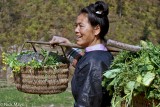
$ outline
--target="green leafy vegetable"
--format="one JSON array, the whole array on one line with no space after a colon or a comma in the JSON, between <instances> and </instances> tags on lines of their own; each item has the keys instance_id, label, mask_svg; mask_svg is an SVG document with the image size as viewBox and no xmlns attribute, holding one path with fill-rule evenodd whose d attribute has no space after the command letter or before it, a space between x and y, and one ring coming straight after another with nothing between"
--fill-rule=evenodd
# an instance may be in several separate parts
<instances>
[{"instance_id":1,"label":"green leafy vegetable","mask_svg":"<svg viewBox=\"0 0 160 107\"><path fill-rule=\"evenodd\" d=\"M144 76L142 83L143 81L143 85L148 86L149 86L154 79L155 77L155 73L147 72Z\"/></svg>"},{"instance_id":2,"label":"green leafy vegetable","mask_svg":"<svg viewBox=\"0 0 160 107\"><path fill-rule=\"evenodd\" d=\"M112 96L113 94L112 101L112 107L119 107L118 105L123 101L125 100L127 106L128 104L128 107L131 103L132 97L138 94L143 93L144 93L146 98L151 99L155 99L160 100L160 45L154 46L152 43L148 42L141 41L141 45L144 49L141 50L137 52L133 52L123 51L118 54L115 58L109 70L104 73L104 78L102 82L102 85L109 91Z\"/></svg>"},{"instance_id":3,"label":"green leafy vegetable","mask_svg":"<svg viewBox=\"0 0 160 107\"><path fill-rule=\"evenodd\" d=\"M2 54L3 59L3 63L6 65L7 65L11 68L14 73L19 73L21 69L21 67L25 67L28 66L34 69L35 68L48 67L48 66L56 68L56 66L60 64L60 61L58 59L59 56L55 53L51 55L51 52L49 52L45 50L42 49L40 53L36 53L36 52L29 51L18 53L13 53L9 54L5 53Z\"/></svg>"},{"instance_id":4,"label":"green leafy vegetable","mask_svg":"<svg viewBox=\"0 0 160 107\"><path fill-rule=\"evenodd\" d=\"M120 72L120 69L115 69L107 71L104 75L106 78L113 78L117 75L116 74Z\"/></svg>"}]
</instances>

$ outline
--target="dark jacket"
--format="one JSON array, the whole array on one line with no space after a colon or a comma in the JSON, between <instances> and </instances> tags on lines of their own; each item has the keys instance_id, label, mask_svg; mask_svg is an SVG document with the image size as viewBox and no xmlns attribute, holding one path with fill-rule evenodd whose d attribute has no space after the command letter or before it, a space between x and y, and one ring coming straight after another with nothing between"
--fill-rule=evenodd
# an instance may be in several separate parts
<instances>
[{"instance_id":1,"label":"dark jacket","mask_svg":"<svg viewBox=\"0 0 160 107\"><path fill-rule=\"evenodd\" d=\"M72 79L71 86L72 84L72 93L75 100L75 102L74 107L106 107L110 106L111 96L109 96L107 92L104 88L103 89L101 84L102 80L102 76L103 72L107 70L109 67L113 59L113 56L107 51L90 51L92 52L88 52L83 56L81 58L78 62L76 66L74 75Z\"/></svg>"}]
</instances>

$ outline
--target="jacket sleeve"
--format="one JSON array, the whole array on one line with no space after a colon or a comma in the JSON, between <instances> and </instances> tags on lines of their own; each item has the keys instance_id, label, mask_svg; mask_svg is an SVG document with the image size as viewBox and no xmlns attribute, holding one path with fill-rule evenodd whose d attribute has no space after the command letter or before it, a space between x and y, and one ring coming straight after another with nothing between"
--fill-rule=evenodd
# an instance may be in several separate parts
<instances>
[{"instance_id":1,"label":"jacket sleeve","mask_svg":"<svg viewBox=\"0 0 160 107\"><path fill-rule=\"evenodd\" d=\"M102 99L102 88L101 84L102 80L102 72L107 69L107 65L106 65L102 62L98 62L92 61L89 63L90 64L86 66L79 72L83 73L83 75L85 74L85 78L82 78L84 84L81 87L82 90L79 92L77 100L74 107L101 107ZM88 74L86 74L82 72L86 72L85 71L90 71L88 72L86 73Z\"/></svg>"},{"instance_id":2,"label":"jacket sleeve","mask_svg":"<svg viewBox=\"0 0 160 107\"><path fill-rule=\"evenodd\" d=\"M72 66L75 67L78 61L83 55L84 54L81 49L75 48L70 49L72 50L66 51L66 53L67 57Z\"/></svg>"}]
</instances>

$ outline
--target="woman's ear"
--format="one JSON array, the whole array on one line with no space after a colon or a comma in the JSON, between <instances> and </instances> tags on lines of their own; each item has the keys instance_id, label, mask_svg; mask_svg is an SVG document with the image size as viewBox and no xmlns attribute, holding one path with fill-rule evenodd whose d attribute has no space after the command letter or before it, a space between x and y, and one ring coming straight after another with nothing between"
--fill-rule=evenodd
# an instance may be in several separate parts
<instances>
[{"instance_id":1,"label":"woman's ear","mask_svg":"<svg viewBox=\"0 0 160 107\"><path fill-rule=\"evenodd\" d=\"M98 25L94 27L94 35L99 35L100 31L101 30L99 25Z\"/></svg>"}]
</instances>

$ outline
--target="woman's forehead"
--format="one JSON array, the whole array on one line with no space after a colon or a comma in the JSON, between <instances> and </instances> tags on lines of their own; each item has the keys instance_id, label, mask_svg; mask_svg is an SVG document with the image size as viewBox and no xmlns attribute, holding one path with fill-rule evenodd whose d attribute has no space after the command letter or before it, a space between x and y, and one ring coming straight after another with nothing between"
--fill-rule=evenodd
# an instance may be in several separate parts
<instances>
[{"instance_id":1,"label":"woman's forehead","mask_svg":"<svg viewBox=\"0 0 160 107\"><path fill-rule=\"evenodd\" d=\"M77 18L76 23L88 23L88 14L84 13L80 13L82 14L79 14Z\"/></svg>"}]
</instances>

